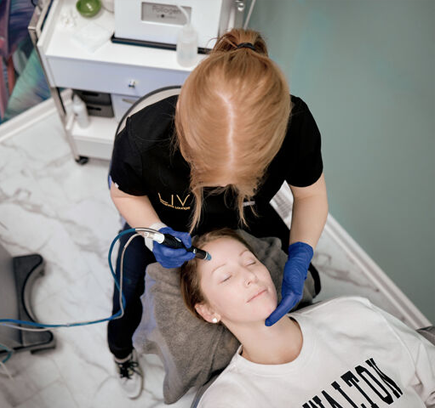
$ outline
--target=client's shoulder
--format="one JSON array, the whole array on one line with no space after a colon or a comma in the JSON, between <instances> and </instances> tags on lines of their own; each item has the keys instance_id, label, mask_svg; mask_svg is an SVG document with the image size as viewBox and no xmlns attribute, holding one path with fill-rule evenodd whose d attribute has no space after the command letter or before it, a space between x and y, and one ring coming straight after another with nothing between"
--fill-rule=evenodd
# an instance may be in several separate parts
<instances>
[{"instance_id":1,"label":"client's shoulder","mask_svg":"<svg viewBox=\"0 0 435 408\"><path fill-rule=\"evenodd\" d=\"M243 389L239 386L241 378L226 370L224 370L216 380L210 386L203 395L199 403L198 408L242 408L241 404L247 396L243 396Z\"/></svg>"},{"instance_id":2,"label":"client's shoulder","mask_svg":"<svg viewBox=\"0 0 435 408\"><path fill-rule=\"evenodd\" d=\"M349 316L351 311L353 316L357 313L367 313L373 311L372 304L367 298L356 296L342 296L322 301L301 309L295 313L308 316L317 316L321 317L322 315L329 316Z\"/></svg>"},{"instance_id":3,"label":"client's shoulder","mask_svg":"<svg viewBox=\"0 0 435 408\"><path fill-rule=\"evenodd\" d=\"M240 367L240 361L239 350L235 355L230 363L216 379L207 389L202 396L198 408L242 408L246 406L245 404L249 399L249 394L246 394L246 389L243 385L246 381L250 382L248 376L243 367Z\"/></svg>"},{"instance_id":4,"label":"client's shoulder","mask_svg":"<svg viewBox=\"0 0 435 408\"><path fill-rule=\"evenodd\" d=\"M303 331L311 330L314 337L320 336L334 338L367 338L372 336L379 327L385 326L383 317L376 310L370 301L366 298L354 296L355 297L339 297L324 301L318 303L303 309L292 315L301 326Z\"/></svg>"}]
</instances>

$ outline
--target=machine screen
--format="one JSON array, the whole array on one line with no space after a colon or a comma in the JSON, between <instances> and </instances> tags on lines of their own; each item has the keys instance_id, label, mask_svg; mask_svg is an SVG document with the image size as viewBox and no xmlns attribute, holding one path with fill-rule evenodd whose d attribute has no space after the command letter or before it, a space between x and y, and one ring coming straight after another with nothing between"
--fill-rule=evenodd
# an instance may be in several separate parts
<instances>
[{"instance_id":1,"label":"machine screen","mask_svg":"<svg viewBox=\"0 0 435 408\"><path fill-rule=\"evenodd\" d=\"M160 4L146 2L142 2L142 14L141 19L145 22L159 23L175 25L182 25L186 24L186 19L182 12L174 5L170 5L159 3ZM190 18L192 7L183 6L183 8L189 15Z\"/></svg>"}]
</instances>

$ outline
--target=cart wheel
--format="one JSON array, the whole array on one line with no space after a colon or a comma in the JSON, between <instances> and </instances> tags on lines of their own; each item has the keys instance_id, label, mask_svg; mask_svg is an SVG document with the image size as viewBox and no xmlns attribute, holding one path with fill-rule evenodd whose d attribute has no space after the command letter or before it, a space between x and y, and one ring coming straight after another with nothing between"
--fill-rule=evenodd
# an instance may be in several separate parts
<instances>
[{"instance_id":1,"label":"cart wheel","mask_svg":"<svg viewBox=\"0 0 435 408\"><path fill-rule=\"evenodd\" d=\"M89 159L88 157L80 156L79 157L79 158L75 160L78 164L82 165L86 165L84 164L88 163Z\"/></svg>"}]
</instances>

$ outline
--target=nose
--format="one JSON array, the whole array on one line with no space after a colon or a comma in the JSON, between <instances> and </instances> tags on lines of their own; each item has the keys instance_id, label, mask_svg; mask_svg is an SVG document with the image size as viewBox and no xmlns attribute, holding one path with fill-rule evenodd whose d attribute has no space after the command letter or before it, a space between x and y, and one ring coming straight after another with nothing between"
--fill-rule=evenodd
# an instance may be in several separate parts
<instances>
[{"instance_id":1,"label":"nose","mask_svg":"<svg viewBox=\"0 0 435 408\"><path fill-rule=\"evenodd\" d=\"M248 287L252 284L257 282L258 280L258 278L256 274L252 271L247 268L244 268L243 271L244 286Z\"/></svg>"}]
</instances>

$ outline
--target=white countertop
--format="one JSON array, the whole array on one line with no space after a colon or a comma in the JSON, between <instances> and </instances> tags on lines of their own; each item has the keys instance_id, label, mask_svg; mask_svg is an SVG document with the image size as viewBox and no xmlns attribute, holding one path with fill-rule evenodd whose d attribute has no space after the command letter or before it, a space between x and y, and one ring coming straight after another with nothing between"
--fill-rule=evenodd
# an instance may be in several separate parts
<instances>
[{"instance_id":1,"label":"white countertop","mask_svg":"<svg viewBox=\"0 0 435 408\"><path fill-rule=\"evenodd\" d=\"M83 18L75 8L76 0L54 0L45 24L50 29L43 29L40 41L44 41L44 54L48 57L53 57L118 64L127 64L133 66L145 66L155 68L190 72L194 67L182 67L176 60L176 51L159 49L142 46L119 44L112 43L109 39L93 52L88 51L85 47L78 45L74 39L85 26L101 27L113 33L115 29L115 19L113 14L102 7L101 11L93 18ZM198 62L205 58L205 55L198 55ZM67 21L74 23L68 25Z\"/></svg>"}]
</instances>

